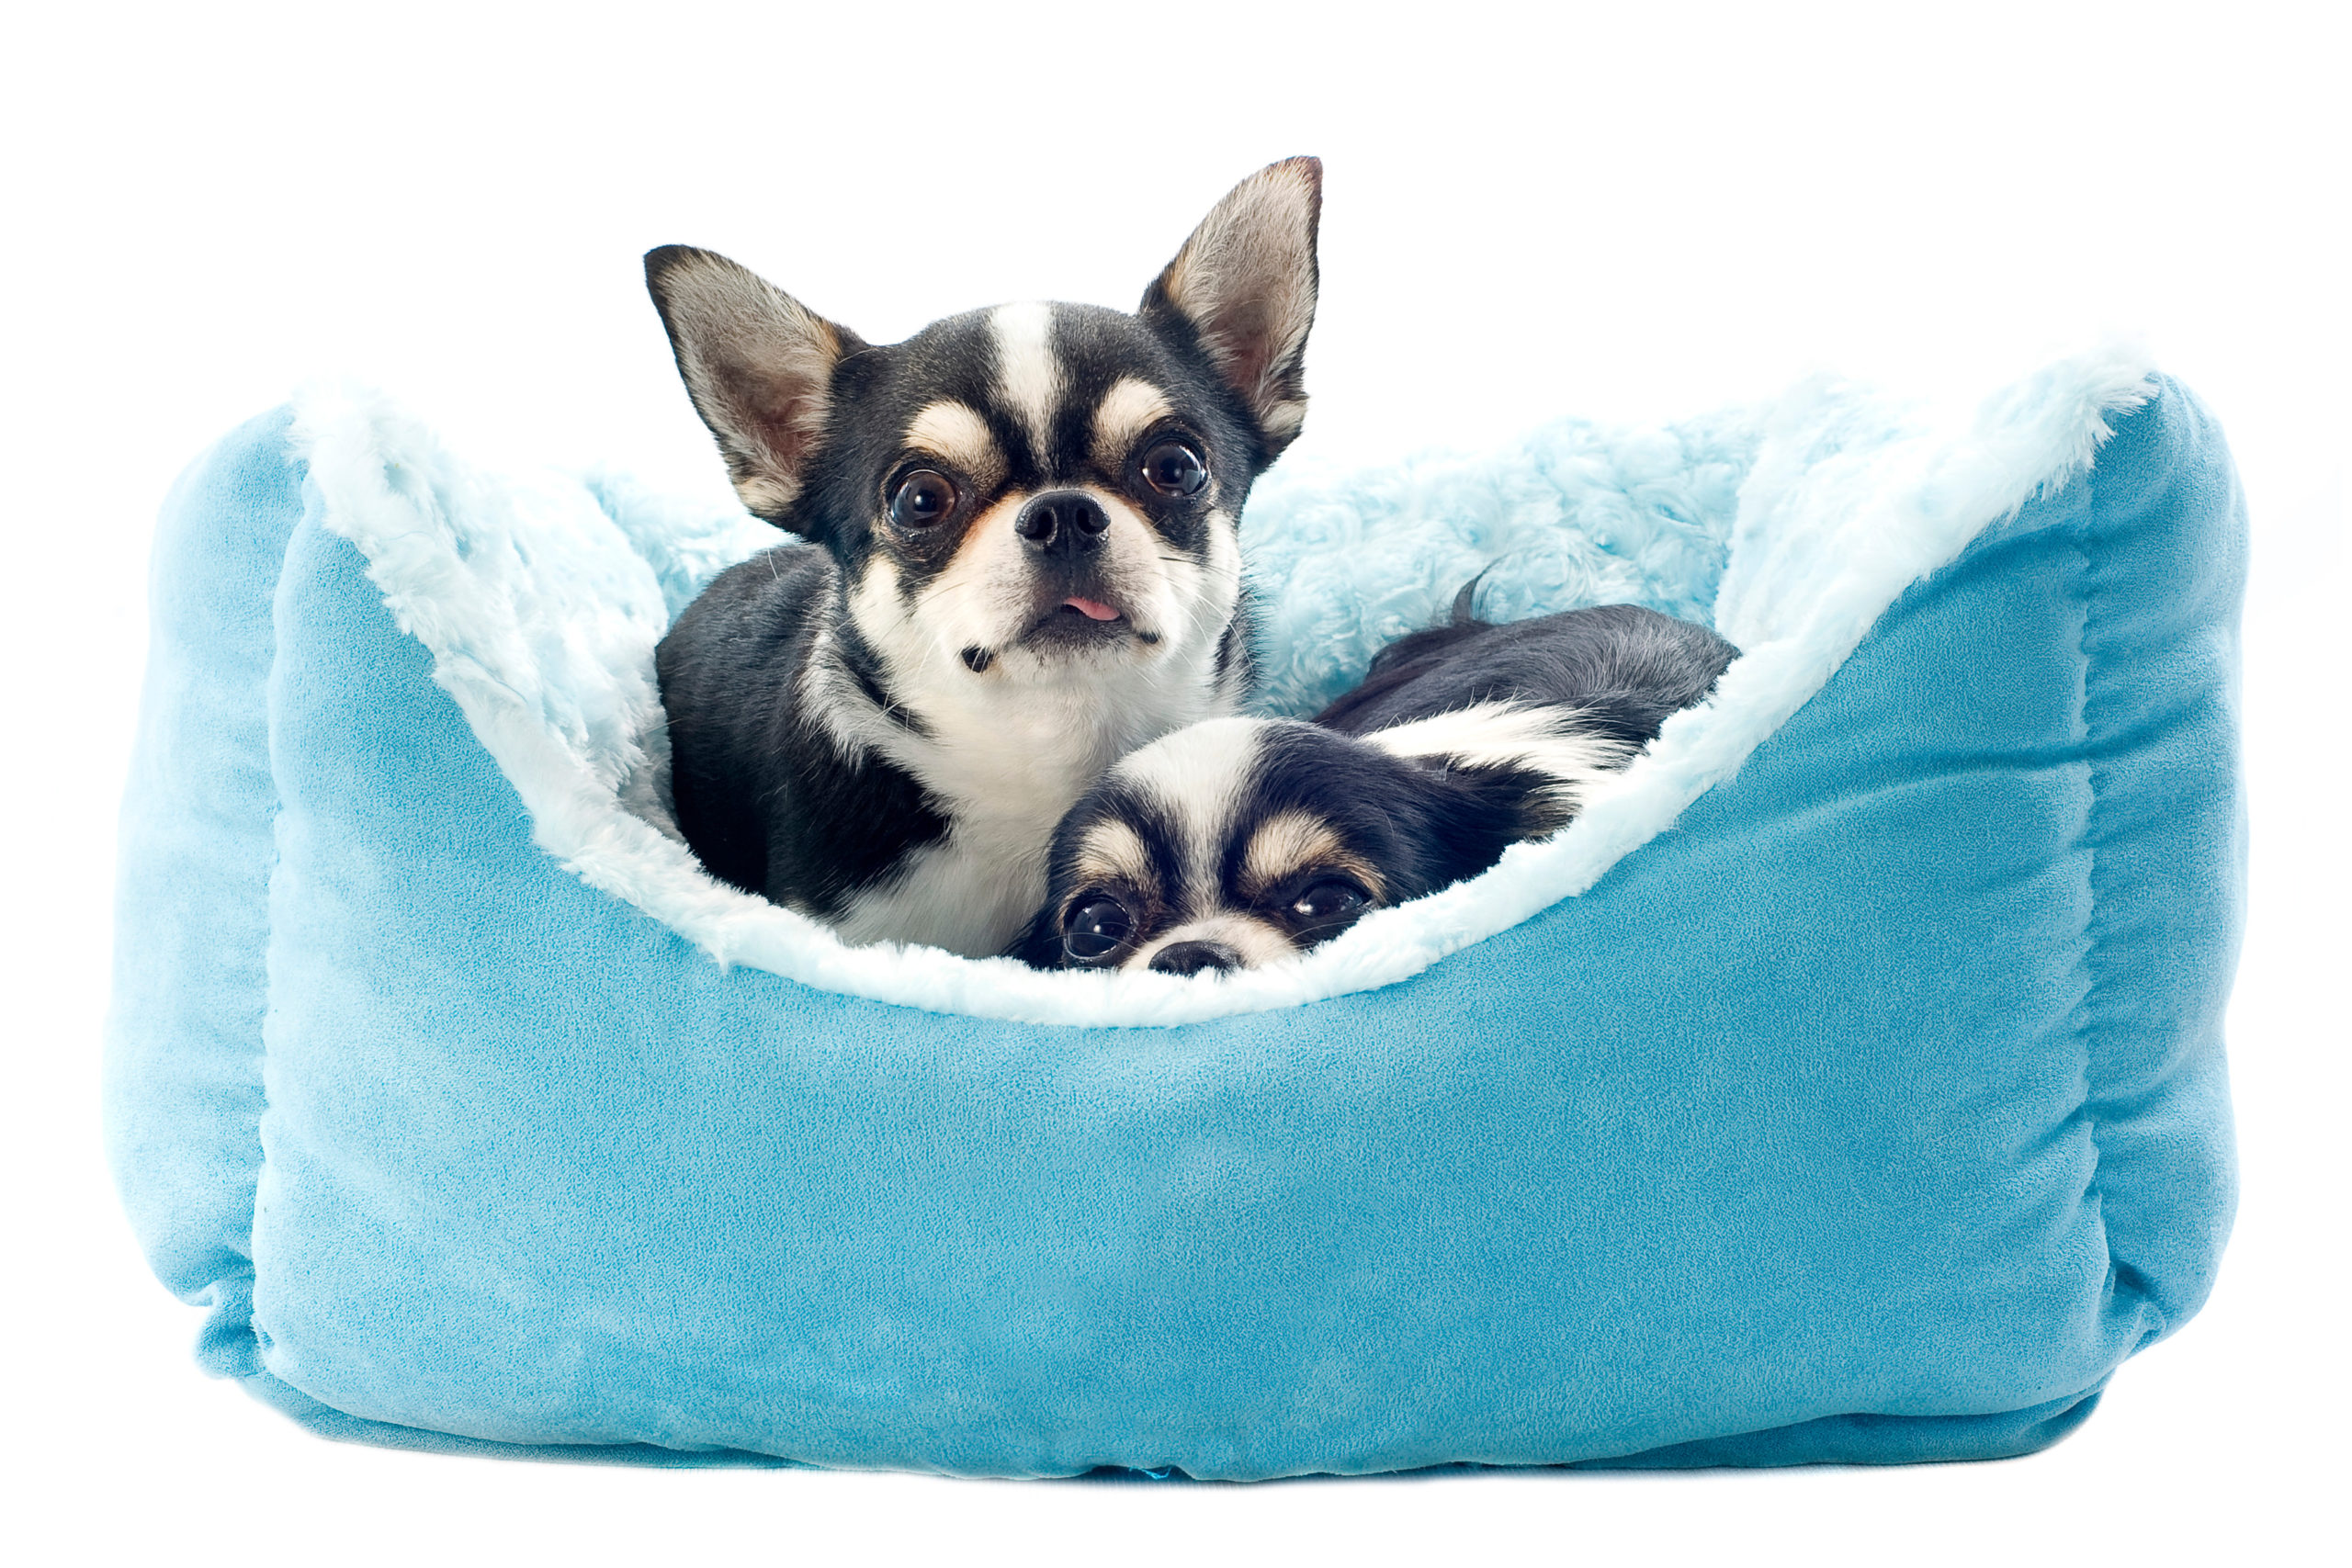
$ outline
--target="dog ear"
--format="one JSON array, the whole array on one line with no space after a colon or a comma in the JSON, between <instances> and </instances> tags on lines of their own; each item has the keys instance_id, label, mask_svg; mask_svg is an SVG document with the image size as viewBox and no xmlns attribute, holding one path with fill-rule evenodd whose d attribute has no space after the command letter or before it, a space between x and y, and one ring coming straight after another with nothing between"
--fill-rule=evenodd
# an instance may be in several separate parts
<instances>
[{"instance_id":1,"label":"dog ear","mask_svg":"<svg viewBox=\"0 0 2352 1568\"><path fill-rule=\"evenodd\" d=\"M664 246L645 256L647 284L672 343L676 363L695 409L716 437L737 491L748 510L774 523L780 520L798 492L826 425L833 369L846 355L865 346L856 334L817 315L751 271L717 254L684 246Z\"/></svg>"},{"instance_id":2,"label":"dog ear","mask_svg":"<svg viewBox=\"0 0 2352 1568\"><path fill-rule=\"evenodd\" d=\"M1165 327L1172 317L1182 320L1253 414L1272 459L1295 439L1304 420L1303 354L1316 308L1317 290L1317 239L1321 197L1321 164L1316 157L1297 157L1270 165L1236 186L1204 220L1146 293L1139 312L1148 322Z\"/></svg>"}]
</instances>

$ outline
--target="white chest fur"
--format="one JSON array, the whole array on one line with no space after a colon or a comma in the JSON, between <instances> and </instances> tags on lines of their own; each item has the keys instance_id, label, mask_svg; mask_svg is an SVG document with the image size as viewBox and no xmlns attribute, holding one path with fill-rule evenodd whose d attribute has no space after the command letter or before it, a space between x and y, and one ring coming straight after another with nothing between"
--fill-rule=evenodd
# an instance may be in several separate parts
<instances>
[{"instance_id":1,"label":"white chest fur","mask_svg":"<svg viewBox=\"0 0 2352 1568\"><path fill-rule=\"evenodd\" d=\"M1146 672L1128 666L1079 673L1061 688L1043 689L972 679L949 701L923 714L921 733L875 716L842 737L908 771L949 815L949 832L912 853L889 875L855 896L834 923L848 942L895 941L934 946L972 957L1002 953L1035 914L1045 894L1046 858L1054 828L1077 799L1127 751L1185 725L1234 711L1238 682L1218 681L1211 660L1180 655Z\"/></svg>"}]
</instances>

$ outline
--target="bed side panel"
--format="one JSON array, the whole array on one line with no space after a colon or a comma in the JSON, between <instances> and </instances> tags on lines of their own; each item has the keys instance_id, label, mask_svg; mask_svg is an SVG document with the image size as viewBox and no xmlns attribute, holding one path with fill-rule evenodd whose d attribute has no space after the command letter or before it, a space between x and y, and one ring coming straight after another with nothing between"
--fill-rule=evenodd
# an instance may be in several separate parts
<instances>
[{"instance_id":1,"label":"bed side panel","mask_svg":"<svg viewBox=\"0 0 2352 1568\"><path fill-rule=\"evenodd\" d=\"M120 817L113 1000L105 1040L104 1116L107 1151L119 1190L152 1268L178 1296L213 1308L198 1352L214 1371L248 1371L251 1224L257 1171L267 911L277 795L269 767L265 690L275 650L271 608L286 543L301 511L299 470L287 447L290 412L281 409L241 425L186 472L164 504L154 536L150 580L152 630L140 725Z\"/></svg>"},{"instance_id":2,"label":"bed side panel","mask_svg":"<svg viewBox=\"0 0 2352 1568\"><path fill-rule=\"evenodd\" d=\"M2177 1326L2205 1301L2234 1213L2237 1177L2222 1029L2243 925L2246 822L2238 752L2239 621L2245 565L2245 504L2217 423L2186 389L2168 381L2161 397L2120 425L2095 468L2086 529L2086 720L2094 785L2091 987L2082 1011L2089 1064L2088 1110L2100 1155L2098 1185L2120 1290L2142 1292L2163 1314L2162 1334Z\"/></svg>"}]
</instances>

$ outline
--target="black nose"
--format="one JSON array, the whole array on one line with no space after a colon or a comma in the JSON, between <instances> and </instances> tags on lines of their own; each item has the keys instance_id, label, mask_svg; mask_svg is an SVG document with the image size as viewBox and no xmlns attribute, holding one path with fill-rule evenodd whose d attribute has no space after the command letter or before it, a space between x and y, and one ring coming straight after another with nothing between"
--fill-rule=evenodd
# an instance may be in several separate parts
<instances>
[{"instance_id":1,"label":"black nose","mask_svg":"<svg viewBox=\"0 0 2352 1568\"><path fill-rule=\"evenodd\" d=\"M1047 556L1076 555L1094 548L1111 522L1102 505L1087 493L1078 491L1053 491L1035 495L1017 514L1014 525L1017 534Z\"/></svg>"},{"instance_id":2,"label":"black nose","mask_svg":"<svg viewBox=\"0 0 2352 1568\"><path fill-rule=\"evenodd\" d=\"M1241 966L1240 955L1235 949L1221 942L1196 940L1173 943L1155 953L1148 967L1154 971L1187 976L1205 971L1230 971Z\"/></svg>"}]
</instances>

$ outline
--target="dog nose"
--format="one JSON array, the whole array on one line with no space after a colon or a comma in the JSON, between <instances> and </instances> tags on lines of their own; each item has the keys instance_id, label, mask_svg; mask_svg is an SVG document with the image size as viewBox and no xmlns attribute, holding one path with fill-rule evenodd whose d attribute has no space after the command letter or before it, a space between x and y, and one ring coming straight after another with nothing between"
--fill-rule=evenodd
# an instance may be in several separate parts
<instances>
[{"instance_id":1,"label":"dog nose","mask_svg":"<svg viewBox=\"0 0 2352 1568\"><path fill-rule=\"evenodd\" d=\"M1026 503L1015 518L1014 528L1023 538L1048 556L1076 555L1094 548L1111 522L1102 504L1081 491L1055 491L1038 494Z\"/></svg>"},{"instance_id":2,"label":"dog nose","mask_svg":"<svg viewBox=\"0 0 2352 1568\"><path fill-rule=\"evenodd\" d=\"M1151 970L1187 976L1204 971L1228 972L1241 966L1240 955L1233 947L1213 941L1193 940L1173 943L1155 954L1149 964Z\"/></svg>"}]
</instances>

